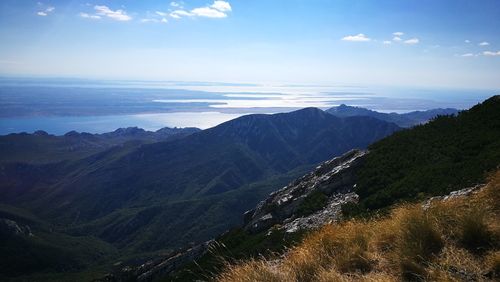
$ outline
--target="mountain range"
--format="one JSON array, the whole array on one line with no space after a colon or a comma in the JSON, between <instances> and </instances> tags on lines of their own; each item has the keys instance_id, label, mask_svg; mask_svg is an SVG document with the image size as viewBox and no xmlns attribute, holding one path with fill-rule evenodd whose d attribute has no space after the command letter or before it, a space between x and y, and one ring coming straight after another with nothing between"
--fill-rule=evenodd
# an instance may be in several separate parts
<instances>
[{"instance_id":1,"label":"mountain range","mask_svg":"<svg viewBox=\"0 0 500 282\"><path fill-rule=\"evenodd\" d=\"M52 136L42 132L31 134L16 134L0 137L1 150L7 152L0 160L0 189L2 193L0 216L9 222L5 226L18 226L21 231L28 226L34 236L12 236L12 232L3 234L12 242L5 252L13 253L18 245L30 246L34 253L50 253L54 256L39 267L25 268L22 273L77 271L90 267L97 272L95 262L102 261L97 265L109 265L114 260L133 260L140 257L168 253L191 242L203 242L242 222L240 214L251 208L266 195L313 168L316 164L355 148L363 148L402 129L396 124L365 115L340 118L316 108L308 108L288 113L269 115L247 115L206 130L178 129L165 135L161 132L149 133L136 128L121 129L112 133L96 135L72 132L62 136ZM11 270L10 275L19 275L11 265L32 263L28 255L16 252L4 265ZM75 250L67 247L75 244L88 247L74 255ZM95 257L90 264L88 257ZM68 256L73 259L60 259Z\"/></svg>"},{"instance_id":2,"label":"mountain range","mask_svg":"<svg viewBox=\"0 0 500 282\"><path fill-rule=\"evenodd\" d=\"M80 133L75 131L71 131L61 136L52 135L42 130L38 130L32 134L24 133L15 133L3 136L0 136L0 163L17 162L42 164L87 157L115 146L124 145L139 145L145 143L150 143L171 140L183 137L201 130L197 128L162 128L154 132L135 127L128 128L120 128L112 132L100 134Z\"/></svg>"},{"instance_id":3,"label":"mountain range","mask_svg":"<svg viewBox=\"0 0 500 282\"><path fill-rule=\"evenodd\" d=\"M500 170L500 96L495 96L455 116L440 116L427 123L397 132L369 146L367 150L354 150L320 164L312 171L290 182L270 195L243 215L245 225L222 234L210 242L176 254L176 265L168 259L154 263L148 269L148 277L164 277L164 281L187 281L211 279L218 281L260 281L272 277L274 281L317 281L314 273L326 269L321 258L329 248L345 248L347 252L325 254L335 259L328 264L333 266L338 259L344 260L348 270L335 268L341 273L325 281L337 281L342 274L347 281L354 281L378 267L387 273L398 273L399 277L385 277L381 281L419 281L433 273L433 265L442 264L442 270L459 281L475 280L496 281L500 274L495 266L498 259L489 260L488 256L498 251L498 195ZM401 243L409 244L404 254L410 251L412 264L397 256L394 267L387 268L376 259L367 261L367 253L374 250L364 242L386 233L392 241L386 241L378 256L395 259L386 253L401 247ZM442 245L433 251L427 240L435 240L448 246L454 245L460 249L461 256L451 262L445 250L440 254ZM426 210L436 200L449 201L450 205L443 206L425 215L420 210ZM393 227L399 224L405 234L412 234L410 238L402 237L401 242L389 243L398 238ZM287 257L299 257L290 268L276 269ZM303 256L302 250L294 251L294 244L315 248L313 253ZM489 180L490 196L477 199ZM423 235L430 227L432 232L448 234L430 238ZM389 218L391 223L374 232L375 223L387 223ZM334 232L316 241L317 236L333 228ZM473 260L482 265L474 270L468 267ZM418 211L419 219L408 217L410 211ZM464 197L476 198L466 205L461 202ZM434 231L436 222L445 227ZM185 265L179 270L179 262L183 257ZM275 274L267 277L267 266ZM433 256L427 256L422 262L422 255L431 252ZM135 267L136 274L145 273ZM289 274L300 275L290 279ZM436 281L431 277L424 281ZM352 228L361 223L361 228ZM117 272L117 278L123 273Z\"/></svg>"},{"instance_id":4,"label":"mountain range","mask_svg":"<svg viewBox=\"0 0 500 282\"><path fill-rule=\"evenodd\" d=\"M365 108L350 106L343 104L336 107L333 107L325 111L338 117L365 116L373 117L385 121L394 123L401 127L406 128L414 126L420 124L424 123L438 116L443 115L456 115L459 111L456 109L450 108L440 109L442 108L428 110L424 111L414 111L406 113L401 113L401 114L393 112L391 113L384 113L371 110Z\"/></svg>"}]
</instances>

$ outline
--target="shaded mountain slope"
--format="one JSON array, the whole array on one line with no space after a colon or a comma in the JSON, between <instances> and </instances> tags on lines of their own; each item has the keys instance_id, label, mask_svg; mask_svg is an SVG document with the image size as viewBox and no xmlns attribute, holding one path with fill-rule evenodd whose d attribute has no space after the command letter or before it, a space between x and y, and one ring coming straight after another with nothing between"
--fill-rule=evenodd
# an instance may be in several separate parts
<instances>
[{"instance_id":1,"label":"shaded mountain slope","mask_svg":"<svg viewBox=\"0 0 500 282\"><path fill-rule=\"evenodd\" d=\"M149 143L176 139L184 137L201 130L196 128L171 128L165 127L154 132L135 127L120 128L112 132L100 134L80 133L73 131L69 132L62 136L51 135L43 131L37 131L33 134L23 133L18 133L0 136L0 163L17 162L21 162L38 164L54 162L65 160L73 160L83 158L108 149L113 146L121 145L127 142L132 142L138 145L144 143Z\"/></svg>"},{"instance_id":2,"label":"shaded mountain slope","mask_svg":"<svg viewBox=\"0 0 500 282\"><path fill-rule=\"evenodd\" d=\"M117 147L81 160L61 163L45 167L35 166L25 168L28 173L17 173L17 167L4 166L0 174L3 191L17 191L14 196L2 200L35 211L45 218L68 227L73 234L93 234L122 247L133 246L145 250L178 245L191 241L205 240L237 222L239 215L245 208L249 208L269 192L301 174L309 166L356 147L363 147L399 129L396 125L368 117L356 117L340 119L313 107L285 114L245 116L189 136L180 140L143 145L139 147ZM143 244L152 234L162 234L150 243ZM244 193L251 193L257 184L255 196L247 197ZM274 179L279 182L279 186L270 185ZM276 176L292 173L281 179Z\"/></svg>"}]
</instances>

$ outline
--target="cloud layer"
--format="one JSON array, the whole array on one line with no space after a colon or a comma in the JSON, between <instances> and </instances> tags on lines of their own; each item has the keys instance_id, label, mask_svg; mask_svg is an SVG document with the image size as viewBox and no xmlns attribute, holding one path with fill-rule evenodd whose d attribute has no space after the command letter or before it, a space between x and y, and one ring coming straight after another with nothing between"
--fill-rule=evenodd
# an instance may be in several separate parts
<instances>
[{"instance_id":1,"label":"cloud layer","mask_svg":"<svg viewBox=\"0 0 500 282\"><path fill-rule=\"evenodd\" d=\"M341 40L345 41L360 42L366 42L371 40L371 39L367 37L362 33L360 33L356 35L349 35L342 38Z\"/></svg>"}]
</instances>

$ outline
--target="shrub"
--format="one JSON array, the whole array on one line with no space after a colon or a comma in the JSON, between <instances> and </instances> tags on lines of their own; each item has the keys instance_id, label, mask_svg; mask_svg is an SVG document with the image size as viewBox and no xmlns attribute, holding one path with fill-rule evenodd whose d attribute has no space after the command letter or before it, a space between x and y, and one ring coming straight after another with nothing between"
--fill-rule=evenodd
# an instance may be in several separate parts
<instances>
[{"instance_id":1,"label":"shrub","mask_svg":"<svg viewBox=\"0 0 500 282\"><path fill-rule=\"evenodd\" d=\"M347 218L351 218L356 217L362 214L366 211L360 207L359 204L351 202L344 203L341 207L342 216L347 219Z\"/></svg>"},{"instance_id":2,"label":"shrub","mask_svg":"<svg viewBox=\"0 0 500 282\"><path fill-rule=\"evenodd\" d=\"M297 212L298 216L306 216L311 214L325 207L328 201L328 197L323 193L319 191L315 191L311 193L310 193L299 206Z\"/></svg>"},{"instance_id":3,"label":"shrub","mask_svg":"<svg viewBox=\"0 0 500 282\"><path fill-rule=\"evenodd\" d=\"M425 272L424 268L432 257L438 254L444 246L444 242L439 232L433 219L418 206L411 208L399 210L399 214L400 233L397 244L398 252L398 257L403 277L408 280L422 280Z\"/></svg>"},{"instance_id":4,"label":"shrub","mask_svg":"<svg viewBox=\"0 0 500 282\"><path fill-rule=\"evenodd\" d=\"M474 207L471 211L465 213L462 217L460 221L460 236L459 241L464 247L473 252L478 253L482 252L490 248L493 243L493 233L489 229L484 211L480 210Z\"/></svg>"}]
</instances>

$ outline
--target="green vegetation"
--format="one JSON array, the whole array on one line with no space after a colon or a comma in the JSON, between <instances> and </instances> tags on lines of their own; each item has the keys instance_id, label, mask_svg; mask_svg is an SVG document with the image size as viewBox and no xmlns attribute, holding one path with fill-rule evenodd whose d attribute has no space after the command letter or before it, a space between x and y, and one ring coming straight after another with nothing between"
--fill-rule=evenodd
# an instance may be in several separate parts
<instances>
[{"instance_id":1,"label":"green vegetation","mask_svg":"<svg viewBox=\"0 0 500 282\"><path fill-rule=\"evenodd\" d=\"M80 277L83 270L96 266L110 260L118 254L116 248L92 236L71 236L63 233L54 226L43 221L27 211L5 205L0 205L0 218L11 220L25 232L20 233L8 228L4 222L0 223L0 272L0 280L7 280L14 277L18 277L20 281L26 280L31 281L49 281L54 279L53 273L66 273L66 275L58 275L56 280L63 281L76 281L68 277L74 277L77 272ZM86 276L87 280L91 277L95 278L103 275L102 268L101 271L94 271Z\"/></svg>"},{"instance_id":2,"label":"green vegetation","mask_svg":"<svg viewBox=\"0 0 500 282\"><path fill-rule=\"evenodd\" d=\"M426 124L407 130L401 131L370 146L370 152L363 167L359 170L359 181L356 191L360 196L360 204L363 209L373 210L388 206L399 201L408 200L419 200L426 196L443 194L479 183L484 181L488 171L496 169L500 163L500 96L494 96L481 104L461 113L457 117L451 116L441 116Z\"/></svg>"},{"instance_id":3,"label":"green vegetation","mask_svg":"<svg viewBox=\"0 0 500 282\"><path fill-rule=\"evenodd\" d=\"M298 208L297 213L298 216L306 216L311 214L325 207L328 201L328 197L323 193L320 191L314 191L305 198Z\"/></svg>"}]
</instances>

